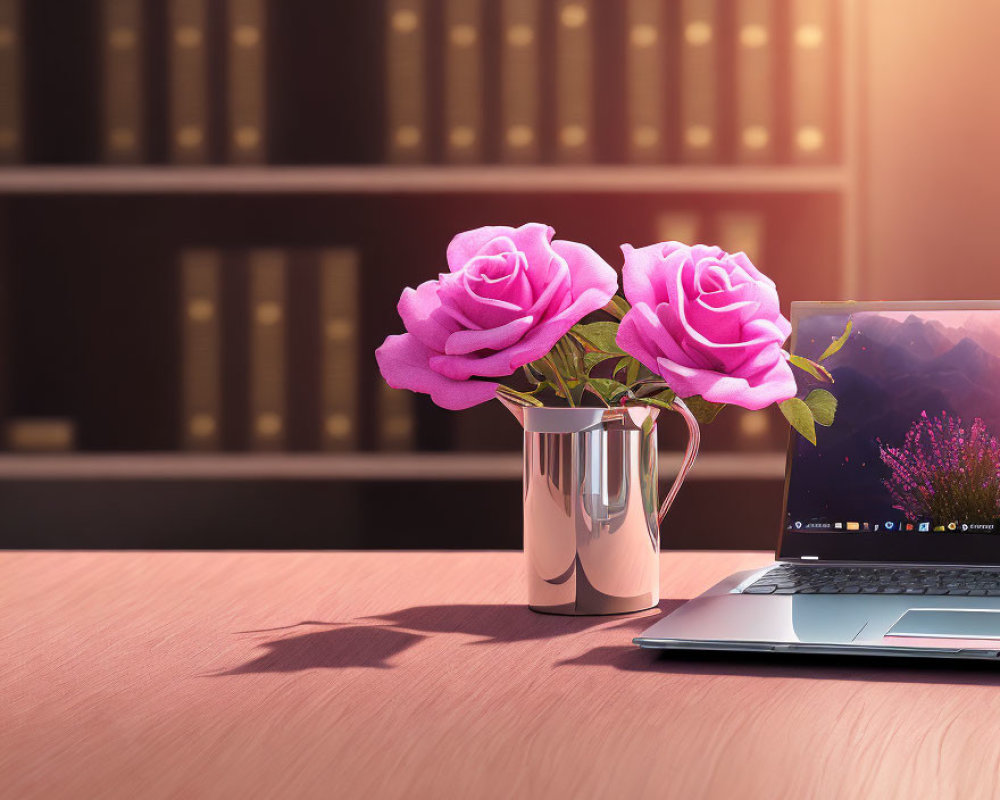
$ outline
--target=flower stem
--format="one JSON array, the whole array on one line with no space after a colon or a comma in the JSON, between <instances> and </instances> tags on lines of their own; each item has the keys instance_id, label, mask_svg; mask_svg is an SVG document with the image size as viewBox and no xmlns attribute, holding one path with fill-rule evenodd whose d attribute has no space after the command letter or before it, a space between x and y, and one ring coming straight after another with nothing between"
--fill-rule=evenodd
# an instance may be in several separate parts
<instances>
[{"instance_id":1,"label":"flower stem","mask_svg":"<svg viewBox=\"0 0 1000 800\"><path fill-rule=\"evenodd\" d=\"M546 362L551 368L558 382L560 390L562 391L570 407L576 407L571 394L556 364L550 355L546 355L542 360Z\"/></svg>"}]
</instances>

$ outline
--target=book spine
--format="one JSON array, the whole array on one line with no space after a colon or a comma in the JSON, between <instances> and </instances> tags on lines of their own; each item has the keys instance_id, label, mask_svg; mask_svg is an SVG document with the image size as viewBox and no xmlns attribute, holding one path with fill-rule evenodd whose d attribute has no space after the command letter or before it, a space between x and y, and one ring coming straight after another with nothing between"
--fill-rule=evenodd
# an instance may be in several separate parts
<instances>
[{"instance_id":1,"label":"book spine","mask_svg":"<svg viewBox=\"0 0 1000 800\"><path fill-rule=\"evenodd\" d=\"M482 51L483 29L482 19L483 13L482 0L446 0L444 9L446 38L445 63L445 121L446 140L444 149L446 161L463 163L482 161L484 129L482 101L483 95L483 62Z\"/></svg>"},{"instance_id":2,"label":"book spine","mask_svg":"<svg viewBox=\"0 0 1000 800\"><path fill-rule=\"evenodd\" d=\"M736 95L736 152L738 160L745 163L766 163L774 159L774 108L773 91L774 75L774 9L772 0L741 0L737 6Z\"/></svg>"},{"instance_id":3,"label":"book spine","mask_svg":"<svg viewBox=\"0 0 1000 800\"><path fill-rule=\"evenodd\" d=\"M656 222L656 232L657 240L663 242L674 241L689 245L703 243L700 217L696 213L684 211L672 211L658 215Z\"/></svg>"},{"instance_id":4,"label":"book spine","mask_svg":"<svg viewBox=\"0 0 1000 800\"><path fill-rule=\"evenodd\" d=\"M572 163L592 161L594 156L593 105L593 57L592 0L556 0L556 95L555 100L556 122L556 159L561 162Z\"/></svg>"},{"instance_id":5,"label":"book spine","mask_svg":"<svg viewBox=\"0 0 1000 800\"><path fill-rule=\"evenodd\" d=\"M320 276L320 315L322 327L321 385L322 447L326 450L350 450L358 448L359 439L358 356L360 295L359 286L359 261L357 252L349 249L331 249L322 251L319 256Z\"/></svg>"},{"instance_id":6,"label":"book spine","mask_svg":"<svg viewBox=\"0 0 1000 800\"><path fill-rule=\"evenodd\" d=\"M680 123L681 140L680 145L681 160L688 162L715 162L719 157L718 102L718 15L715 0L682 0L681 7Z\"/></svg>"},{"instance_id":7,"label":"book spine","mask_svg":"<svg viewBox=\"0 0 1000 800\"><path fill-rule=\"evenodd\" d=\"M228 53L227 64L228 86L228 119L227 152L229 161L235 163L260 163L265 161L267 152L265 47L266 43L266 8L264 0L228 0Z\"/></svg>"},{"instance_id":8,"label":"book spine","mask_svg":"<svg viewBox=\"0 0 1000 800\"><path fill-rule=\"evenodd\" d=\"M211 249L183 250L180 256L181 288L181 325L182 425L181 440L183 448L189 450L218 450L221 442L222 387L221 382L221 332L220 309L221 287L221 256L219 251Z\"/></svg>"},{"instance_id":9,"label":"book spine","mask_svg":"<svg viewBox=\"0 0 1000 800\"><path fill-rule=\"evenodd\" d=\"M415 441L415 427L414 399L411 392L392 388L381 379L378 384L378 419L377 442L379 450L390 451L404 451L413 449Z\"/></svg>"},{"instance_id":10,"label":"book spine","mask_svg":"<svg viewBox=\"0 0 1000 800\"><path fill-rule=\"evenodd\" d=\"M752 411L744 409L738 409L739 413L734 417L737 421L736 430L736 442L739 448L746 450L757 450L780 449L780 444L775 443L773 409Z\"/></svg>"},{"instance_id":11,"label":"book spine","mask_svg":"<svg viewBox=\"0 0 1000 800\"><path fill-rule=\"evenodd\" d=\"M792 88L791 92L792 150L793 160L801 162L823 162L830 160L832 152L833 94L832 88L833 60L832 30L834 9L831 0L792 0L791 11Z\"/></svg>"},{"instance_id":12,"label":"book spine","mask_svg":"<svg viewBox=\"0 0 1000 800\"><path fill-rule=\"evenodd\" d=\"M387 159L392 162L401 163L423 162L427 159L426 79L425 58L426 17L424 0L386 0L386 53Z\"/></svg>"},{"instance_id":13,"label":"book spine","mask_svg":"<svg viewBox=\"0 0 1000 800\"><path fill-rule=\"evenodd\" d=\"M169 115L171 160L180 163L203 163L208 161L208 77L206 0L170 0L168 12L169 40Z\"/></svg>"},{"instance_id":14,"label":"book spine","mask_svg":"<svg viewBox=\"0 0 1000 800\"><path fill-rule=\"evenodd\" d=\"M23 105L22 33L20 0L0 0L0 163L13 163L24 160Z\"/></svg>"},{"instance_id":15,"label":"book spine","mask_svg":"<svg viewBox=\"0 0 1000 800\"><path fill-rule=\"evenodd\" d=\"M627 0L626 45L628 140L627 150L629 162L645 163L660 161L663 155L663 133L665 78L665 63L663 41L663 8L659 0Z\"/></svg>"},{"instance_id":16,"label":"book spine","mask_svg":"<svg viewBox=\"0 0 1000 800\"><path fill-rule=\"evenodd\" d=\"M144 124L143 16L141 0L103 0L103 153L105 161L115 163L137 163L144 161L146 148Z\"/></svg>"},{"instance_id":17,"label":"book spine","mask_svg":"<svg viewBox=\"0 0 1000 800\"><path fill-rule=\"evenodd\" d=\"M280 450L285 447L287 434L286 371L285 345L286 339L286 288L287 254L280 250L263 249L250 251L248 255L249 278L250 326L250 378L249 382L250 432L250 447L257 450Z\"/></svg>"},{"instance_id":18,"label":"book spine","mask_svg":"<svg viewBox=\"0 0 1000 800\"><path fill-rule=\"evenodd\" d=\"M752 212L734 212L719 212L716 221L716 229L718 245L730 253L743 252L756 264L762 263L765 256L764 249L764 219L761 214Z\"/></svg>"},{"instance_id":19,"label":"book spine","mask_svg":"<svg viewBox=\"0 0 1000 800\"><path fill-rule=\"evenodd\" d=\"M75 422L69 418L14 418L7 421L5 427L6 448L14 452L35 453L51 453L75 450L77 437Z\"/></svg>"},{"instance_id":20,"label":"book spine","mask_svg":"<svg viewBox=\"0 0 1000 800\"><path fill-rule=\"evenodd\" d=\"M506 162L519 163L536 162L541 158L539 124L540 117L539 94L540 69L539 36L539 0L503 0L501 8L501 124L502 128L501 147L501 159Z\"/></svg>"}]
</instances>

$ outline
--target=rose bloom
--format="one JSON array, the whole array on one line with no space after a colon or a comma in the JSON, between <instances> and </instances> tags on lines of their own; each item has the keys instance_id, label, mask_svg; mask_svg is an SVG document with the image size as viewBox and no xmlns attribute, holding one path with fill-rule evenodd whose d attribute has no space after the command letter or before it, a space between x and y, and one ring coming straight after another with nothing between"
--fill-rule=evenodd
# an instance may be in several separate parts
<instances>
[{"instance_id":1,"label":"rose bloom","mask_svg":"<svg viewBox=\"0 0 1000 800\"><path fill-rule=\"evenodd\" d=\"M413 289L405 288L397 307L407 333L389 336L375 354L381 371L389 386L427 393L438 406L461 410L494 398L498 382L470 379L476 377L507 377L522 366L547 355L557 341L584 316L605 306L617 290L617 273L588 246L570 241L552 240L554 229L538 223L529 223L517 228L502 226L483 227L456 235L446 251L450 271Z\"/></svg>"},{"instance_id":2,"label":"rose bloom","mask_svg":"<svg viewBox=\"0 0 1000 800\"><path fill-rule=\"evenodd\" d=\"M623 286L625 295L632 307L621 322L617 336L618 345L659 376L682 398L698 395L709 401L756 409L793 397L797 387L783 345L792 327L780 311L775 283L761 273L744 253L729 254L717 247L666 242L636 249L624 244Z\"/></svg>"}]
</instances>

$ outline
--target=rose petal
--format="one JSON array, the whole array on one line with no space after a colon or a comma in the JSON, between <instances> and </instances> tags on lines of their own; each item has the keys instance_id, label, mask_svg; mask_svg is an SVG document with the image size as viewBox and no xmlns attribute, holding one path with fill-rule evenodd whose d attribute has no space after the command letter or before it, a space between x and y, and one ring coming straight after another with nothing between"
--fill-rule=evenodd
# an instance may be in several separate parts
<instances>
[{"instance_id":1,"label":"rose petal","mask_svg":"<svg viewBox=\"0 0 1000 800\"><path fill-rule=\"evenodd\" d=\"M664 260L664 250L666 245L658 244L636 249L625 243L621 247L624 257L624 264L622 272L622 282L624 295L631 305L645 303L651 308L655 308L661 303L667 300L664 284L664 277L668 277L673 265L680 263L675 259L669 267Z\"/></svg>"},{"instance_id":2,"label":"rose petal","mask_svg":"<svg viewBox=\"0 0 1000 800\"><path fill-rule=\"evenodd\" d=\"M536 326L527 331L520 341L512 346L489 355L448 355L432 356L430 362L431 366L445 376L457 380L464 380L472 376L500 377L507 376L523 366L547 355L555 344L575 323L558 317Z\"/></svg>"},{"instance_id":3,"label":"rose petal","mask_svg":"<svg viewBox=\"0 0 1000 800\"><path fill-rule=\"evenodd\" d=\"M739 342L718 341L713 337L720 336L725 332L714 326L711 319L707 320L705 329L700 329L689 319L691 312L687 310L690 306L686 301L682 300L675 303L678 317L684 329L686 335L694 343L713 350L717 350L725 348L740 348L753 344L757 344L771 341L770 332L760 332L755 336L751 333L748 339L746 330ZM681 282L683 278L679 272L676 279L677 284L674 291L674 296L680 297L682 293ZM689 304L693 308L695 304Z\"/></svg>"},{"instance_id":4,"label":"rose petal","mask_svg":"<svg viewBox=\"0 0 1000 800\"><path fill-rule=\"evenodd\" d=\"M479 228L459 233L452 239L447 248L446 258L450 271L455 272L461 271L470 259L478 255L483 247L498 237L511 238L514 232L514 228L507 226L484 226Z\"/></svg>"},{"instance_id":5,"label":"rose petal","mask_svg":"<svg viewBox=\"0 0 1000 800\"><path fill-rule=\"evenodd\" d=\"M567 240L557 240L552 242L552 249L565 260L572 276L572 290L575 306L581 309L586 307L581 316L601 308L609 302L618 289L618 279L616 271L591 248L583 244ZM585 297L587 298L581 306L576 305Z\"/></svg>"},{"instance_id":6,"label":"rose petal","mask_svg":"<svg viewBox=\"0 0 1000 800\"><path fill-rule=\"evenodd\" d=\"M578 288L577 277L581 276L582 293L552 317L537 324L527 332L519 342L497 353L483 357L471 355L446 355L431 357L431 366L440 373L456 380L463 380L473 375L496 377L508 375L522 366L547 355L557 341L587 314L602 308L609 302L617 287L617 277L615 271L589 248L579 245L581 249L570 247L564 249L574 265L572 288L574 295ZM553 245L563 246L572 243L557 240ZM584 268L578 259L587 259L588 265ZM571 294L567 290L564 299Z\"/></svg>"},{"instance_id":7,"label":"rose petal","mask_svg":"<svg viewBox=\"0 0 1000 800\"><path fill-rule=\"evenodd\" d=\"M469 280L468 276L459 272L447 276L442 280L439 295L443 310L454 318L463 327L474 329L489 329L503 326L525 315L525 309L517 304L502 299L479 296L475 291L475 282Z\"/></svg>"},{"instance_id":8,"label":"rose petal","mask_svg":"<svg viewBox=\"0 0 1000 800\"><path fill-rule=\"evenodd\" d=\"M792 397L796 391L795 381L787 362L779 355L782 351L775 347L774 362L767 369L756 373L751 379L707 370L700 370L677 364L663 357L659 358L656 370L680 397L699 395L709 401L737 405L750 410L756 410Z\"/></svg>"},{"instance_id":9,"label":"rose petal","mask_svg":"<svg viewBox=\"0 0 1000 800\"><path fill-rule=\"evenodd\" d=\"M415 336L426 346L436 350L443 350L449 336L460 327L453 318L441 309L441 302L438 296L439 281L428 281L419 285L416 289L405 288L396 307L406 329Z\"/></svg>"},{"instance_id":10,"label":"rose petal","mask_svg":"<svg viewBox=\"0 0 1000 800\"><path fill-rule=\"evenodd\" d=\"M556 341L584 316L605 306L617 290L617 274L590 247L566 241L552 242L553 230L546 225L531 222L518 228L486 227L456 235L448 249L449 272L402 303L417 334L388 338L378 352L379 363L401 386L431 393L438 405L482 402L484 385L493 389L497 384L474 382L471 398L461 394L455 387L473 377L499 377L509 375L521 366L548 354Z\"/></svg>"},{"instance_id":11,"label":"rose petal","mask_svg":"<svg viewBox=\"0 0 1000 800\"><path fill-rule=\"evenodd\" d=\"M565 263L557 256L551 242L555 229L538 223L528 223L516 229L513 239L519 252L523 254L528 266L528 276L535 297L539 297L547 283L555 277L557 271L565 270Z\"/></svg>"},{"instance_id":12,"label":"rose petal","mask_svg":"<svg viewBox=\"0 0 1000 800\"><path fill-rule=\"evenodd\" d=\"M496 382L480 381L459 381L448 379L432 369L429 363L432 352L411 334L390 335L376 351L376 358L382 375L390 386L429 394L435 404L443 408L454 410L465 409L492 399L498 386Z\"/></svg>"},{"instance_id":13,"label":"rose petal","mask_svg":"<svg viewBox=\"0 0 1000 800\"><path fill-rule=\"evenodd\" d=\"M451 334L444 349L446 355L465 355L479 351L488 350L498 351L509 347L519 341L532 326L535 320L530 316L526 316L500 327L487 330L461 330Z\"/></svg>"},{"instance_id":14,"label":"rose petal","mask_svg":"<svg viewBox=\"0 0 1000 800\"><path fill-rule=\"evenodd\" d=\"M523 253L512 252L493 256L478 256L471 261L465 271L467 287L477 296L504 301L523 309L530 307L533 301L532 287L527 275L527 267Z\"/></svg>"},{"instance_id":15,"label":"rose petal","mask_svg":"<svg viewBox=\"0 0 1000 800\"><path fill-rule=\"evenodd\" d=\"M747 306L756 309L758 304L752 303L731 305L720 308L714 308L702 302L703 294L686 304L685 311L685 318L688 324L697 330L705 333L706 337L714 342L731 344L741 342L743 334L742 316L740 312Z\"/></svg>"},{"instance_id":16,"label":"rose petal","mask_svg":"<svg viewBox=\"0 0 1000 800\"><path fill-rule=\"evenodd\" d=\"M696 263L705 259L710 259L716 261L723 259L727 255L721 247L701 244L695 244L690 247L690 258L692 262Z\"/></svg>"},{"instance_id":17,"label":"rose petal","mask_svg":"<svg viewBox=\"0 0 1000 800\"><path fill-rule=\"evenodd\" d=\"M653 372L658 372L657 357L647 345L649 337L645 335L646 331L640 331L639 314L635 312L638 307L634 306L626 314L621 321L616 336L616 344L623 350L628 353Z\"/></svg>"},{"instance_id":18,"label":"rose petal","mask_svg":"<svg viewBox=\"0 0 1000 800\"><path fill-rule=\"evenodd\" d=\"M553 270L554 274L542 285L540 292L536 294L536 298L528 310L530 314L540 321L552 318L568 305L561 302L565 299L572 302L571 293L572 279L568 267L563 259L557 257L552 260L557 268Z\"/></svg>"},{"instance_id":19,"label":"rose petal","mask_svg":"<svg viewBox=\"0 0 1000 800\"><path fill-rule=\"evenodd\" d=\"M645 330L658 351L658 355L664 355L682 364L697 367L713 367L715 362L703 354L700 348L689 348L684 345L689 341L677 317L676 308L664 303L653 310L642 304L635 308L641 317L639 329Z\"/></svg>"},{"instance_id":20,"label":"rose petal","mask_svg":"<svg viewBox=\"0 0 1000 800\"><path fill-rule=\"evenodd\" d=\"M514 358L511 347L486 355L476 353L455 355L432 354L429 360L430 367L441 375L456 381L465 381L475 376L482 377L506 377L535 358L531 358L521 361Z\"/></svg>"},{"instance_id":21,"label":"rose petal","mask_svg":"<svg viewBox=\"0 0 1000 800\"><path fill-rule=\"evenodd\" d=\"M486 247L496 240L507 240L513 243L513 247L505 244L490 247L489 254L520 251L525 253L530 264L540 244L547 245L555 231L550 227L539 223L528 223L515 229L509 226L486 226L458 234L452 240L447 249L447 262L452 272L461 271L469 260L483 252Z\"/></svg>"},{"instance_id":22,"label":"rose petal","mask_svg":"<svg viewBox=\"0 0 1000 800\"><path fill-rule=\"evenodd\" d=\"M743 251L728 255L728 260L735 265L740 267L752 280L763 283L774 289L775 283L766 275L756 268L748 256Z\"/></svg>"}]
</instances>

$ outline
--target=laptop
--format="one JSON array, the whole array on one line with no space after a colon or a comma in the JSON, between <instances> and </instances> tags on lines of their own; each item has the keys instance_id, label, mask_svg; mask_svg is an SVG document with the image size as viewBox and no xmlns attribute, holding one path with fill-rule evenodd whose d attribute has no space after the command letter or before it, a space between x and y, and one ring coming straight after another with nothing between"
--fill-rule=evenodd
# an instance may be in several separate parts
<instances>
[{"instance_id":1,"label":"laptop","mask_svg":"<svg viewBox=\"0 0 1000 800\"><path fill-rule=\"evenodd\" d=\"M851 319L853 331L840 351L823 362L835 380L829 388L839 402L832 427L818 427L815 447L796 433L791 436L787 456L781 531L773 565L734 574L657 622L633 641L642 648L856 654L976 659L1000 657L1000 302L950 302L792 303L792 351L816 359ZM822 385L809 377L804 393Z\"/></svg>"}]
</instances>

